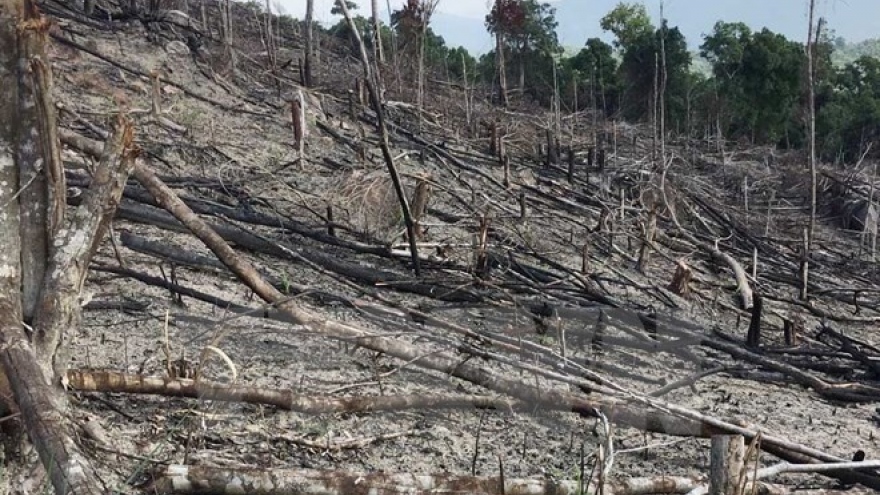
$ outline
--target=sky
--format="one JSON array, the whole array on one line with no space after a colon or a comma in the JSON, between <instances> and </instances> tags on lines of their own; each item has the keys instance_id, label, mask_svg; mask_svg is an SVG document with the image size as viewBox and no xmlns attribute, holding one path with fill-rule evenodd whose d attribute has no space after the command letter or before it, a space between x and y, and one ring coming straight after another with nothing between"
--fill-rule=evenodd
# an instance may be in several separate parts
<instances>
[{"instance_id":1,"label":"sky","mask_svg":"<svg viewBox=\"0 0 880 495\"><path fill-rule=\"evenodd\" d=\"M805 41L807 32L807 0L664 0L664 13L671 26L678 26L686 36L692 49L696 49L702 41L702 36L710 32L716 21L744 22L757 31L766 27L791 39ZM482 23L492 0L440 0L432 25L435 31L446 39L448 46L463 46L476 55L489 51L494 47ZM827 18L829 28L848 41L855 42L870 38L880 37L880 0L816 0L816 15ZM599 27L599 19L612 9L620 0L546 0L557 9L558 34L563 45L571 48L583 46L587 38L598 37L610 42L612 38ZM298 18L304 17L305 0L271 0L286 13ZM315 0L315 18L320 22L335 23L337 19L329 13L335 0ZM655 24L660 20L660 0L644 1ZM403 0L378 0L387 23L387 6L389 1L393 10L403 5ZM358 12L363 15L369 15L370 2L366 0L355 0L361 6Z\"/></svg>"}]
</instances>

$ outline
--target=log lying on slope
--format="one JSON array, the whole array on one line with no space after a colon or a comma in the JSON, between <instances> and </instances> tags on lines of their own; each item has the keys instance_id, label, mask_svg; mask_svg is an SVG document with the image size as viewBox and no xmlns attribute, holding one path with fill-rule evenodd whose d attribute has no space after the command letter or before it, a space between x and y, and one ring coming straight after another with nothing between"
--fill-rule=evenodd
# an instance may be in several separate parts
<instances>
[{"instance_id":1,"label":"log lying on slope","mask_svg":"<svg viewBox=\"0 0 880 495\"><path fill-rule=\"evenodd\" d=\"M302 469L268 470L241 468L232 469L203 466L170 465L166 468L148 492L178 494L222 494L245 493L253 495L335 495L369 493L423 495L443 493L454 494L497 495L574 495L582 493L597 493L598 484L576 480L529 479L465 476L446 474L422 475L383 473L358 473ZM634 478L617 481L605 481L601 492L608 495L684 494L699 486L701 480L688 477L659 476L654 478Z\"/></svg>"}]
</instances>

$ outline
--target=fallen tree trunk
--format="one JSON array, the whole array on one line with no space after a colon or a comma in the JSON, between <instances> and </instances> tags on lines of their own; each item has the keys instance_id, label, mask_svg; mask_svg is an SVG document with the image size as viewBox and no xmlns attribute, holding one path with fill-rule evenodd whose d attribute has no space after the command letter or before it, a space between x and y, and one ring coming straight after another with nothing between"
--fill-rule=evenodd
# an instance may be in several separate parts
<instances>
[{"instance_id":1,"label":"fallen tree trunk","mask_svg":"<svg viewBox=\"0 0 880 495\"><path fill-rule=\"evenodd\" d=\"M58 495L75 494L86 495L103 493L103 489L89 461L81 452L72 435L65 430L71 426L61 408L63 401L60 390L49 385L38 362L37 356L22 327L22 315L19 294L9 294L2 290L0 297L0 360L20 411L20 416ZM0 193L0 202L4 198Z\"/></svg>"},{"instance_id":2,"label":"fallen tree trunk","mask_svg":"<svg viewBox=\"0 0 880 495\"><path fill-rule=\"evenodd\" d=\"M199 380L175 379L137 375L106 371L70 370L66 374L71 388L83 392L146 394L230 402L238 402L276 406L281 409L306 414L358 413L420 409L476 408L506 410L528 410L532 405L504 398L458 394L424 394L358 397L328 397L324 395L309 396L296 393L288 389L267 389L244 386L232 386Z\"/></svg>"},{"instance_id":3,"label":"fallen tree trunk","mask_svg":"<svg viewBox=\"0 0 880 495\"><path fill-rule=\"evenodd\" d=\"M480 495L573 495L583 493L596 493L597 484L584 480L527 479L466 476L443 474L423 475L386 473L382 472L358 473L302 469L280 470L268 470L252 468L218 468L202 466L170 465L148 491L181 495L188 494L220 494L247 493L253 495L340 495L358 493L371 493L424 495L442 493L464 493ZM651 478L636 478L604 481L603 495L684 494L699 486L700 478L659 476Z\"/></svg>"}]
</instances>

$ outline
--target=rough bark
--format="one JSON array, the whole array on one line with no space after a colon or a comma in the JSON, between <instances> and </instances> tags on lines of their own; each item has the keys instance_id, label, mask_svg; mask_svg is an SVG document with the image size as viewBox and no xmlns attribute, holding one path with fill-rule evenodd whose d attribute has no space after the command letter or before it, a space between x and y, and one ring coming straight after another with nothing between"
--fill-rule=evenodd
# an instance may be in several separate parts
<instances>
[{"instance_id":1,"label":"rough bark","mask_svg":"<svg viewBox=\"0 0 880 495\"><path fill-rule=\"evenodd\" d=\"M45 275L50 241L49 177L57 177L61 167L54 127L49 131L45 110L49 110L54 122L54 110L49 99L47 79L38 76L46 74L45 40L48 21L41 19L30 2L25 2L23 6L21 30L18 39L18 55L22 66L17 75L19 112L16 121L18 141L16 160L22 187L20 198L22 221L20 225L21 243L29 248L22 251L22 302L25 321L31 322L39 299L43 279ZM52 208L52 212L64 211ZM41 133L41 129L49 132Z\"/></svg>"},{"instance_id":2,"label":"rough bark","mask_svg":"<svg viewBox=\"0 0 880 495\"><path fill-rule=\"evenodd\" d=\"M711 438L711 451L709 495L735 495L739 493L741 472L745 461L745 446L743 437L736 435L719 435Z\"/></svg>"},{"instance_id":3,"label":"rough bark","mask_svg":"<svg viewBox=\"0 0 880 495\"><path fill-rule=\"evenodd\" d=\"M304 148L306 132L305 105L305 101L302 93L300 90L291 103L291 117L294 134L295 147L297 148L299 158L302 159L304 154Z\"/></svg>"},{"instance_id":4,"label":"rough bark","mask_svg":"<svg viewBox=\"0 0 880 495\"><path fill-rule=\"evenodd\" d=\"M314 0L307 0L306 6L305 25L305 40L303 70L302 78L303 85L307 87L312 87L314 83L312 73L313 45L313 22Z\"/></svg>"},{"instance_id":5,"label":"rough bark","mask_svg":"<svg viewBox=\"0 0 880 495\"><path fill-rule=\"evenodd\" d=\"M97 494L105 493L93 469L71 436L65 431L71 427L60 405L62 401L61 391L49 386L38 363L35 351L23 330L20 298L17 291L10 292L4 288L0 294L0 361L11 385L15 399L21 411L21 418L54 487L56 494Z\"/></svg>"},{"instance_id":6,"label":"rough bark","mask_svg":"<svg viewBox=\"0 0 880 495\"><path fill-rule=\"evenodd\" d=\"M106 371L70 370L67 374L70 388L82 392L145 394L192 398L202 400L237 402L268 405L303 414L361 413L385 411L399 411L415 409L486 408L504 410L528 410L531 406L526 403L505 398L459 394L394 395L363 397L332 397L303 395L288 389L268 389L244 386L233 386L208 382L201 380L176 379L119 373Z\"/></svg>"},{"instance_id":7,"label":"rough bark","mask_svg":"<svg viewBox=\"0 0 880 495\"><path fill-rule=\"evenodd\" d=\"M715 246L712 250L713 257L724 261L733 272L736 281L741 302L741 309L747 310L752 308L753 302L752 290L749 284L747 274L740 264L730 255L721 251L719 247Z\"/></svg>"},{"instance_id":8,"label":"rough bark","mask_svg":"<svg viewBox=\"0 0 880 495\"><path fill-rule=\"evenodd\" d=\"M133 145L133 126L124 117L120 115L115 131L105 145L103 152L89 188L85 193L81 204L68 219L55 241L44 285L44 290L34 325L35 330L34 344L49 377L52 369L56 376L62 376L66 370L65 335L77 328L81 315L80 295L91 259L109 227L138 151Z\"/></svg>"},{"instance_id":9,"label":"rough bark","mask_svg":"<svg viewBox=\"0 0 880 495\"><path fill-rule=\"evenodd\" d=\"M38 453L56 493L97 494L104 492L93 470L66 429L70 427L63 410L64 398L59 389L52 388L41 364L45 359L38 355L24 330L25 311L33 313L36 299L47 293L40 286L45 272L51 274L52 266L46 264L52 233L59 227L61 212L65 205L53 107L49 98L51 81L44 48L47 23L29 0L0 0L0 85L4 90L0 92L0 361L4 374L4 398L13 398L21 413L20 418Z\"/></svg>"}]
</instances>

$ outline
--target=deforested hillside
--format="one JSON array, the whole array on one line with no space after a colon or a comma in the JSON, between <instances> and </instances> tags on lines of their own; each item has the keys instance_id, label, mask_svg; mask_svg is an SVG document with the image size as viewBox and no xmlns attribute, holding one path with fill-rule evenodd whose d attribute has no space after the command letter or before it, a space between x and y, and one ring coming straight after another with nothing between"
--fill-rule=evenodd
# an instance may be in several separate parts
<instances>
[{"instance_id":1,"label":"deforested hillside","mask_svg":"<svg viewBox=\"0 0 880 495\"><path fill-rule=\"evenodd\" d=\"M27 306L28 261L0 273L6 404L8 437L4 493L145 493L707 493L717 442L746 440L725 493L868 493L880 488L879 464L825 465L879 459L880 279L877 256L877 162L871 146L854 163L818 166L816 220L810 240L811 180L806 153L694 133L660 132L647 120L625 120L621 114L561 105L512 89L507 107L494 87L439 65L425 66L421 93L416 48L401 41L379 64L368 36L362 51L347 25L307 28L301 14L270 16L261 3L170 2L76 5L53 0L19 11L0 1L0 80L6 89L0 133L1 234L0 268L49 252L40 305ZM29 173L28 155L57 144L65 182L52 175L51 159ZM19 241L39 215L31 205L43 205L47 246ZM44 336L61 325L57 355ZM44 204L30 196L39 187L52 190ZM365 19L351 23L371 33ZM61 199L65 216L50 206Z\"/></svg>"}]
</instances>

